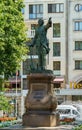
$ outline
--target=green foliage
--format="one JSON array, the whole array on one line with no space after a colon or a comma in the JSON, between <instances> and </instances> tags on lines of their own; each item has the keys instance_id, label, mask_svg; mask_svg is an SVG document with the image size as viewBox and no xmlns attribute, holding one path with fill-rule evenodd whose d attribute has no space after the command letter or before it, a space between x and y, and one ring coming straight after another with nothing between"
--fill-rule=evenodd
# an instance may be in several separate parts
<instances>
[{"instance_id":1,"label":"green foliage","mask_svg":"<svg viewBox=\"0 0 82 130\"><path fill-rule=\"evenodd\" d=\"M21 10L24 7L23 0L0 0L0 75L4 74L5 78L7 78L12 75L12 74L16 72L16 70L20 67L20 63L22 59L23 61L23 56L26 56L28 51L28 49L24 43L27 41L26 36L25 30L25 26L22 13Z\"/></svg>"},{"instance_id":2,"label":"green foliage","mask_svg":"<svg viewBox=\"0 0 82 130\"><path fill-rule=\"evenodd\" d=\"M77 126L71 130L82 130L82 125L78 125L80 126Z\"/></svg>"},{"instance_id":3,"label":"green foliage","mask_svg":"<svg viewBox=\"0 0 82 130\"><path fill-rule=\"evenodd\" d=\"M4 95L5 94L1 92L0 95L0 110L7 111L8 112L10 108L11 110L11 105L10 107L9 102L8 98Z\"/></svg>"},{"instance_id":4,"label":"green foliage","mask_svg":"<svg viewBox=\"0 0 82 130\"><path fill-rule=\"evenodd\" d=\"M8 88L3 87L5 86L9 86L9 82L6 80L2 78L0 78L0 92L2 92L6 90Z\"/></svg>"}]
</instances>

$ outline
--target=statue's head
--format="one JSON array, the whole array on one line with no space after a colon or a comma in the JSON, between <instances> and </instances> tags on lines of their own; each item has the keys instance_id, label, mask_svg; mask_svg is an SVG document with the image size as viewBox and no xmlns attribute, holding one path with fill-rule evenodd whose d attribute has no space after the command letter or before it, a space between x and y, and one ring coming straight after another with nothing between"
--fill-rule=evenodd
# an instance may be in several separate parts
<instances>
[{"instance_id":1,"label":"statue's head","mask_svg":"<svg viewBox=\"0 0 82 130\"><path fill-rule=\"evenodd\" d=\"M39 19L38 22L38 23L40 26L44 24L44 23L43 19Z\"/></svg>"}]
</instances>

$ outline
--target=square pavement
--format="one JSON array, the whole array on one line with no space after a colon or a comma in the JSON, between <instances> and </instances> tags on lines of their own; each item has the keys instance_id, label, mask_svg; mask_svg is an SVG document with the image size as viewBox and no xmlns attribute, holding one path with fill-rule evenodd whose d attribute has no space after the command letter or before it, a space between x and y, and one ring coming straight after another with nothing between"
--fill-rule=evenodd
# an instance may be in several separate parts
<instances>
[{"instance_id":1,"label":"square pavement","mask_svg":"<svg viewBox=\"0 0 82 130\"><path fill-rule=\"evenodd\" d=\"M8 127L4 128L0 128L0 130L73 130L71 129L75 127L72 125L60 125L56 127L24 127L21 125L15 125Z\"/></svg>"}]
</instances>

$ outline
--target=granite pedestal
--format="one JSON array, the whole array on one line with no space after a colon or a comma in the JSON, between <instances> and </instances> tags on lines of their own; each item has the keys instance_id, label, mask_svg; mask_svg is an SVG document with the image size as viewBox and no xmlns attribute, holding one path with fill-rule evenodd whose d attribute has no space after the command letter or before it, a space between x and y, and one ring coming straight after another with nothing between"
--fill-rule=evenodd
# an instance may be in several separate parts
<instances>
[{"instance_id":1,"label":"granite pedestal","mask_svg":"<svg viewBox=\"0 0 82 130\"><path fill-rule=\"evenodd\" d=\"M25 106L26 110L23 116L23 126L29 127L27 126L38 127L51 127L58 126L59 124L59 115L56 111L57 103L56 97L53 92L53 86L52 81L54 77L52 73L30 73L28 76L28 80L27 78L29 85L29 91L26 97L25 102Z\"/></svg>"}]
</instances>

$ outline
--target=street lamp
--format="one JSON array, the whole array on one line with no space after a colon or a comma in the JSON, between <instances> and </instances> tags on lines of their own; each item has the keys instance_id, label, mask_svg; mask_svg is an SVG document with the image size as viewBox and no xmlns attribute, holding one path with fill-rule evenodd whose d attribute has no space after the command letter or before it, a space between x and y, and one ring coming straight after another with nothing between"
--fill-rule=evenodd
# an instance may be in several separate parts
<instances>
[{"instance_id":1,"label":"street lamp","mask_svg":"<svg viewBox=\"0 0 82 130\"><path fill-rule=\"evenodd\" d=\"M17 82L18 70L16 73L16 101L15 99L16 103L15 106L16 104L16 119L17 117L17 94L18 96L17 87Z\"/></svg>"}]
</instances>

